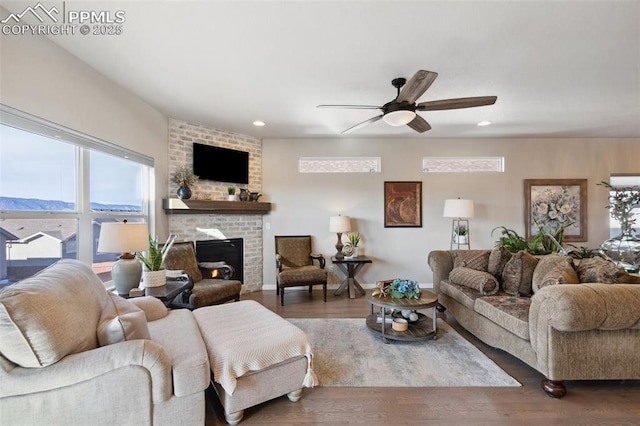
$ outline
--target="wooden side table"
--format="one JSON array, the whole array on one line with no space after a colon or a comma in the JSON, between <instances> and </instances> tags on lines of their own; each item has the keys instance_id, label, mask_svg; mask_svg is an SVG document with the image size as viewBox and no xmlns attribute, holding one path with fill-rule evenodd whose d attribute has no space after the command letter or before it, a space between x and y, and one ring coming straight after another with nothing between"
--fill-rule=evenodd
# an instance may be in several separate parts
<instances>
[{"instance_id":1,"label":"wooden side table","mask_svg":"<svg viewBox=\"0 0 640 426\"><path fill-rule=\"evenodd\" d=\"M365 291L358 282L355 277L364 265L367 264L372 263L372 260L364 256L360 256L352 258L345 258L339 259L334 256L331 259L333 264L334 264L345 274L345 278L339 288L335 291L334 295L341 295L344 290L348 289L349 298L354 299L357 293L359 295L365 295Z\"/></svg>"}]
</instances>

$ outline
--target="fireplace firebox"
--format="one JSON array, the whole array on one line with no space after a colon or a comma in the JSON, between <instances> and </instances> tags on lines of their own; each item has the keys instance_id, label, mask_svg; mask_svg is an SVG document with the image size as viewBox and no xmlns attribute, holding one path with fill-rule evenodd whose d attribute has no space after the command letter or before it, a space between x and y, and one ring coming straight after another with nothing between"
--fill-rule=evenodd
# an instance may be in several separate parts
<instances>
[{"instance_id":1,"label":"fireplace firebox","mask_svg":"<svg viewBox=\"0 0 640 426\"><path fill-rule=\"evenodd\" d=\"M223 261L234 268L235 272L231 279L238 280L244 283L243 267L244 261L243 238L233 238L235 239L209 240L196 241L196 258L198 262L216 262Z\"/></svg>"}]
</instances>

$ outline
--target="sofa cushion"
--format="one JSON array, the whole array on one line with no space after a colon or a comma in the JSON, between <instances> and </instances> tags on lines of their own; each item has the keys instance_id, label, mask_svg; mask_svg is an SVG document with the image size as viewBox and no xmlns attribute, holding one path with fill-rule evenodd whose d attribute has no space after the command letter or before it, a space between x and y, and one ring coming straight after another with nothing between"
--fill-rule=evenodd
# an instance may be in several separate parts
<instances>
[{"instance_id":1,"label":"sofa cushion","mask_svg":"<svg viewBox=\"0 0 640 426\"><path fill-rule=\"evenodd\" d=\"M480 292L481 295L486 295L495 294L499 289L499 284L495 277L490 273L473 269L466 267L454 267L450 273L449 278L450 282L472 288Z\"/></svg>"},{"instance_id":2,"label":"sofa cushion","mask_svg":"<svg viewBox=\"0 0 640 426\"><path fill-rule=\"evenodd\" d=\"M541 257L534 271L532 281L532 289L534 293L545 286L561 284L579 284L579 277L573 267L572 258L558 254L551 254Z\"/></svg>"},{"instance_id":3,"label":"sofa cushion","mask_svg":"<svg viewBox=\"0 0 640 426\"><path fill-rule=\"evenodd\" d=\"M475 301L477 298L482 297L479 291L473 289L459 284L452 283L446 280L442 280L440 286L440 292L444 293L463 305L470 310L474 310Z\"/></svg>"},{"instance_id":4,"label":"sofa cushion","mask_svg":"<svg viewBox=\"0 0 640 426\"><path fill-rule=\"evenodd\" d=\"M110 293L105 303L97 330L99 345L104 346L129 340L144 339L150 339L145 312L132 303L120 296Z\"/></svg>"},{"instance_id":5,"label":"sofa cushion","mask_svg":"<svg viewBox=\"0 0 640 426\"><path fill-rule=\"evenodd\" d=\"M515 296L529 296L532 292L532 281L533 273L539 260L532 255L524 251L519 252L514 254L504 267L502 278L503 290L508 294Z\"/></svg>"},{"instance_id":6,"label":"sofa cushion","mask_svg":"<svg viewBox=\"0 0 640 426\"><path fill-rule=\"evenodd\" d=\"M591 258L581 259L575 262L575 268L581 283L602 283L606 284L629 283L630 281L629 274L622 268L620 268L611 262L599 257L595 257Z\"/></svg>"},{"instance_id":7,"label":"sofa cushion","mask_svg":"<svg viewBox=\"0 0 640 426\"><path fill-rule=\"evenodd\" d=\"M453 253L454 267L464 267L487 272L490 252L489 250L454 250Z\"/></svg>"},{"instance_id":8,"label":"sofa cushion","mask_svg":"<svg viewBox=\"0 0 640 426\"><path fill-rule=\"evenodd\" d=\"M487 318L523 339L529 340L529 324L528 319L531 302L531 298L527 297L520 297L505 295L497 295L478 298L475 303L475 311L481 315Z\"/></svg>"},{"instance_id":9,"label":"sofa cushion","mask_svg":"<svg viewBox=\"0 0 640 426\"><path fill-rule=\"evenodd\" d=\"M505 266L512 256L512 253L507 250L504 246L498 246L491 251L488 262L488 267L487 271L496 277L500 282L502 279L502 274Z\"/></svg>"},{"instance_id":10,"label":"sofa cushion","mask_svg":"<svg viewBox=\"0 0 640 426\"><path fill-rule=\"evenodd\" d=\"M66 259L60 261L29 278L3 289L0 293L0 337L2 355L21 367L45 367L58 361L69 354L77 353L96 348L98 344L96 330L107 293L102 283L89 266L77 260Z\"/></svg>"}]
</instances>

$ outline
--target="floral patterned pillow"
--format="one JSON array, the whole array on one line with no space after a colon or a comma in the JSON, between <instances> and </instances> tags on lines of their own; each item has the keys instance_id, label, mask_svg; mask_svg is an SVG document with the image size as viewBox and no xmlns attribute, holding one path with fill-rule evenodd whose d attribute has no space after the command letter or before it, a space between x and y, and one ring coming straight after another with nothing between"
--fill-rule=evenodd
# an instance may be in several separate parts
<instances>
[{"instance_id":1,"label":"floral patterned pillow","mask_svg":"<svg viewBox=\"0 0 640 426\"><path fill-rule=\"evenodd\" d=\"M532 280L534 271L539 260L532 255L524 251L513 254L505 266L502 275L502 280L503 290L508 294L515 296L529 296L532 292Z\"/></svg>"},{"instance_id":2,"label":"floral patterned pillow","mask_svg":"<svg viewBox=\"0 0 640 426\"><path fill-rule=\"evenodd\" d=\"M606 260L599 257L594 257L592 258L582 259L576 262L576 269L580 283L602 283L609 284L628 283L630 282L629 275L624 269L617 266L612 262Z\"/></svg>"}]
</instances>

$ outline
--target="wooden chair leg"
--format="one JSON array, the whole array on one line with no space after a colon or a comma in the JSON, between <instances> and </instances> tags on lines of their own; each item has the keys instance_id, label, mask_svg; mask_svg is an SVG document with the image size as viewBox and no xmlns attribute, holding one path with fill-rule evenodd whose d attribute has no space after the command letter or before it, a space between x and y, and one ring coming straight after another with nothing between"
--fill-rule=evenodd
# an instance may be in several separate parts
<instances>
[{"instance_id":1,"label":"wooden chair leg","mask_svg":"<svg viewBox=\"0 0 640 426\"><path fill-rule=\"evenodd\" d=\"M281 306L284 306L284 287L280 290Z\"/></svg>"},{"instance_id":2,"label":"wooden chair leg","mask_svg":"<svg viewBox=\"0 0 640 426\"><path fill-rule=\"evenodd\" d=\"M312 294L312 285L309 285L309 294Z\"/></svg>"},{"instance_id":3,"label":"wooden chair leg","mask_svg":"<svg viewBox=\"0 0 640 426\"><path fill-rule=\"evenodd\" d=\"M325 303L326 303L327 297L327 285L325 282L323 285L323 298Z\"/></svg>"}]
</instances>

